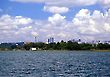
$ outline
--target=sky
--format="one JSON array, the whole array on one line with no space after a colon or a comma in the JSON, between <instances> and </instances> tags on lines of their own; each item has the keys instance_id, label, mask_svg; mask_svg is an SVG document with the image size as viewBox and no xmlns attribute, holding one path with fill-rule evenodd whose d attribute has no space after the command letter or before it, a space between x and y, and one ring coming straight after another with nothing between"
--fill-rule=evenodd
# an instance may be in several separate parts
<instances>
[{"instance_id":1,"label":"sky","mask_svg":"<svg viewBox=\"0 0 110 77\"><path fill-rule=\"evenodd\" d=\"M0 43L7 42L29 42L34 41L34 37L37 37L37 41L43 42L47 42L47 39L51 37L54 37L56 42L59 41L63 40L65 41L73 39L81 39L84 41L92 41L94 40L109 41L110 39L110 0L1 0L0 3Z\"/></svg>"}]
</instances>

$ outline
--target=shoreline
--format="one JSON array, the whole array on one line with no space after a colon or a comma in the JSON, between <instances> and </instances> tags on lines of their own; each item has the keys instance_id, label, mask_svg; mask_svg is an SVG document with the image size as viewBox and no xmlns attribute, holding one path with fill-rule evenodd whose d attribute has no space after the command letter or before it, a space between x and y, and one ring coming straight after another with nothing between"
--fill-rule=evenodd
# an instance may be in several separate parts
<instances>
[{"instance_id":1,"label":"shoreline","mask_svg":"<svg viewBox=\"0 0 110 77\"><path fill-rule=\"evenodd\" d=\"M35 50L35 52L40 51L45 51L43 52L50 51L60 51L64 52L67 51L65 52L70 51L74 51L72 52L77 51L79 52L80 51L80 52L82 51L86 51L97 52L110 52L110 49L105 50L107 49L102 50L98 49L90 49L92 50ZM11 51L22 51L20 52L25 51L33 51L31 50L0 50L0 52L4 51L8 51L6 52Z\"/></svg>"},{"instance_id":2,"label":"shoreline","mask_svg":"<svg viewBox=\"0 0 110 77\"><path fill-rule=\"evenodd\" d=\"M101 52L110 52L110 50L94 50L92 51Z\"/></svg>"}]
</instances>

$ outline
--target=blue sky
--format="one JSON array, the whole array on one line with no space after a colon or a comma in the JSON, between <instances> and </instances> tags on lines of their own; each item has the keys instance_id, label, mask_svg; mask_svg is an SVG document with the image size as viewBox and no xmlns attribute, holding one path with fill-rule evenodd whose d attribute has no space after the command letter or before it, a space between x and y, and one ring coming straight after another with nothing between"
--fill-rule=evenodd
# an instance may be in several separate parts
<instances>
[{"instance_id":1,"label":"blue sky","mask_svg":"<svg viewBox=\"0 0 110 77\"><path fill-rule=\"evenodd\" d=\"M108 29L110 28L109 19L109 12L110 0L92 0L94 1L88 0L79 0L75 1L61 0L63 1L55 0L52 1L48 0L6 0L1 0L0 3L0 24L1 34L5 35L4 36L0 36L1 37L0 42L8 42L27 41L33 41L33 36L38 36L40 41L46 41L47 38L52 37L56 38L56 41L73 39L75 38L76 39L80 38L87 41L88 40L96 40L94 39L101 40L109 40L108 36L109 34L109 33ZM13 39L11 36L14 35L16 38ZM101 36L101 34L105 34L105 37ZM4 38L7 37L8 37L8 39ZM23 36L21 35L19 34L23 34ZM101 26L101 27L98 26L102 25ZM106 37L106 39L103 38Z\"/></svg>"},{"instance_id":2,"label":"blue sky","mask_svg":"<svg viewBox=\"0 0 110 77\"><path fill-rule=\"evenodd\" d=\"M0 8L3 10L2 14L8 14L14 16L20 16L29 17L33 19L41 19L45 20L46 19L53 14L48 12L43 11L43 7L45 6L44 3L28 3L14 2L7 0L1 0L0 4ZM90 11L99 10L103 12L105 11L105 7L104 9L101 5L98 4L93 5L87 6L86 6L70 7L70 11L68 13L62 14L66 16L67 16L68 19L72 19L70 18L75 15L77 12L83 8L85 9L89 9Z\"/></svg>"},{"instance_id":3,"label":"blue sky","mask_svg":"<svg viewBox=\"0 0 110 77\"><path fill-rule=\"evenodd\" d=\"M1 4L0 5L1 9L3 9L3 13L1 14L9 14L13 16L22 15L20 16L30 17L36 19L44 19L50 15L52 15L48 13L44 13L42 7L43 9L43 4L33 3L29 3L25 4L23 3L11 2L7 0L2 0Z\"/></svg>"}]
</instances>

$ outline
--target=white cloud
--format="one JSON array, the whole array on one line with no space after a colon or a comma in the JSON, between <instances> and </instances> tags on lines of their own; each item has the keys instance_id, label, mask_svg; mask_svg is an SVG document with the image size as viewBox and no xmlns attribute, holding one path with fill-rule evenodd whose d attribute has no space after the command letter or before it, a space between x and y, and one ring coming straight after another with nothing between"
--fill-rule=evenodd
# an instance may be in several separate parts
<instances>
[{"instance_id":1,"label":"white cloud","mask_svg":"<svg viewBox=\"0 0 110 77\"><path fill-rule=\"evenodd\" d=\"M37 2L35 3L43 3L47 6L60 6L67 7L80 6L85 6L97 4L100 4L106 8L109 8L110 6L110 0L11 0L9 1L13 1L25 3L29 3L29 2L33 3Z\"/></svg>"},{"instance_id":2,"label":"white cloud","mask_svg":"<svg viewBox=\"0 0 110 77\"><path fill-rule=\"evenodd\" d=\"M4 39L1 40L6 39L4 40L9 39L7 41L11 40L12 41L17 41L17 39L20 35L21 36L20 38L21 40L26 37L24 36L25 34L29 35L27 34L31 32L29 32L32 28L33 27L29 25L32 24L32 19L23 17L21 16L17 16L13 17L9 15L2 15L0 18L0 34L3 36L0 36L0 37Z\"/></svg>"},{"instance_id":3,"label":"white cloud","mask_svg":"<svg viewBox=\"0 0 110 77\"><path fill-rule=\"evenodd\" d=\"M46 5L53 6L80 6L91 5L95 4L98 0L9 0L11 1L24 2L22 3L32 2L41 3L45 3Z\"/></svg>"},{"instance_id":4,"label":"white cloud","mask_svg":"<svg viewBox=\"0 0 110 77\"><path fill-rule=\"evenodd\" d=\"M59 26L64 22L66 17L64 16L59 15L61 14L57 14L53 15L53 16L48 18L48 21L54 25L59 25Z\"/></svg>"},{"instance_id":5,"label":"white cloud","mask_svg":"<svg viewBox=\"0 0 110 77\"><path fill-rule=\"evenodd\" d=\"M110 6L110 0L99 0L99 3L103 5L105 8L109 8Z\"/></svg>"},{"instance_id":6,"label":"white cloud","mask_svg":"<svg viewBox=\"0 0 110 77\"><path fill-rule=\"evenodd\" d=\"M16 29L17 27L13 22L12 18L13 19L11 16L7 15L4 15L0 17L0 29Z\"/></svg>"},{"instance_id":7,"label":"white cloud","mask_svg":"<svg viewBox=\"0 0 110 77\"><path fill-rule=\"evenodd\" d=\"M101 11L95 10L93 13L92 17L93 15L93 17L98 19L99 17L99 19L104 17L103 13L99 12Z\"/></svg>"},{"instance_id":8,"label":"white cloud","mask_svg":"<svg viewBox=\"0 0 110 77\"><path fill-rule=\"evenodd\" d=\"M28 24L32 23L32 19L30 18L25 18L21 16L16 16L15 19L15 23L23 24L26 25L24 24Z\"/></svg>"},{"instance_id":9,"label":"white cloud","mask_svg":"<svg viewBox=\"0 0 110 77\"><path fill-rule=\"evenodd\" d=\"M20 16L15 16L15 17L8 15L2 15L0 18L0 42L3 41L34 41L34 36L38 36L38 39L44 41L46 41L48 37L53 37L58 41L64 39L62 40L76 39L80 38L84 40L109 40L110 36L110 10L109 10L105 13L104 14L97 10L96 10L92 13L87 9L81 9L75 16L73 19L74 20L68 21L66 18L66 17L60 14L55 14L52 16L48 17L48 19L44 21L42 20L35 20L33 19Z\"/></svg>"},{"instance_id":10,"label":"white cloud","mask_svg":"<svg viewBox=\"0 0 110 77\"><path fill-rule=\"evenodd\" d=\"M73 20L74 25L76 25L80 34L81 33L81 34L88 34L91 35L91 34L95 34L99 32L97 29L96 26L98 26L96 25L97 22L94 20L95 18L93 19L92 16L90 16L90 13L89 10L85 9L80 10L79 13L76 14L75 18ZM96 17L97 18L97 17ZM99 22L98 23L99 23Z\"/></svg>"},{"instance_id":11,"label":"white cloud","mask_svg":"<svg viewBox=\"0 0 110 77\"><path fill-rule=\"evenodd\" d=\"M104 14L97 10L94 11L92 15L88 9L83 9L81 10L76 14L75 18L73 18L73 24L76 25L77 30L81 37L82 35L83 39L85 37L89 37L95 39L104 39L102 40L106 39L105 40L109 38L108 35L105 34L110 34L109 30L110 26L109 22L110 24L110 19L108 19L110 15L109 12L109 11L105 14ZM105 35L105 37L102 36Z\"/></svg>"},{"instance_id":12,"label":"white cloud","mask_svg":"<svg viewBox=\"0 0 110 77\"><path fill-rule=\"evenodd\" d=\"M33 36L38 36L38 33L36 32L31 32Z\"/></svg>"},{"instance_id":13,"label":"white cloud","mask_svg":"<svg viewBox=\"0 0 110 77\"><path fill-rule=\"evenodd\" d=\"M105 23L104 26L105 31L109 33L110 31L110 24L109 23Z\"/></svg>"},{"instance_id":14,"label":"white cloud","mask_svg":"<svg viewBox=\"0 0 110 77\"><path fill-rule=\"evenodd\" d=\"M45 11L53 13L67 13L69 10L70 9L66 7L62 7L52 6L44 6L44 11Z\"/></svg>"},{"instance_id":15,"label":"white cloud","mask_svg":"<svg viewBox=\"0 0 110 77\"><path fill-rule=\"evenodd\" d=\"M87 9L82 9L79 11L80 12L76 14L76 17L86 17L90 16L90 11Z\"/></svg>"}]
</instances>

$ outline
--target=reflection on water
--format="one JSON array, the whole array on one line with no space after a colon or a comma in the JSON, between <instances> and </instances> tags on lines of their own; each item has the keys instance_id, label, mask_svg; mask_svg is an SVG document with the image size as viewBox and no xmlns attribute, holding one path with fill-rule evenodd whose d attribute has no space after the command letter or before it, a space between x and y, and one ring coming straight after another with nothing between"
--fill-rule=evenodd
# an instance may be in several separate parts
<instances>
[{"instance_id":1,"label":"reflection on water","mask_svg":"<svg viewBox=\"0 0 110 77\"><path fill-rule=\"evenodd\" d=\"M61 52L54 51L54 52L49 51L47 52L42 51L36 52L30 52L26 51L18 52L13 52L9 51L11 52L0 52L0 77L110 77L110 52L80 52L74 51L68 52L64 51L66 52L59 51Z\"/></svg>"}]
</instances>

